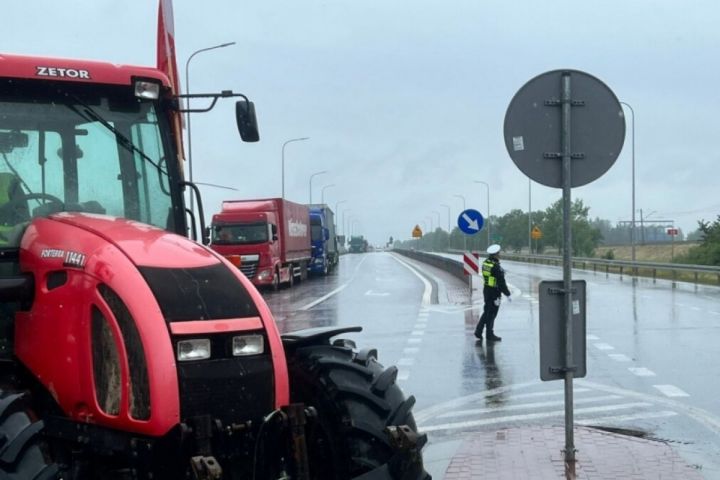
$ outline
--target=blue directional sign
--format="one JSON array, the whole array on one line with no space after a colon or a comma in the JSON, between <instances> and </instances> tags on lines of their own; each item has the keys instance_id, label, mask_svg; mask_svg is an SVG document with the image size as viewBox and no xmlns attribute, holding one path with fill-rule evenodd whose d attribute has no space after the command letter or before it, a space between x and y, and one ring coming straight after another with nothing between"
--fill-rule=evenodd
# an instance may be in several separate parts
<instances>
[{"instance_id":1,"label":"blue directional sign","mask_svg":"<svg viewBox=\"0 0 720 480\"><path fill-rule=\"evenodd\" d=\"M467 209L460 213L457 221L459 229L464 233L470 235L477 234L482 228L484 224L484 219L482 215L479 211L472 209Z\"/></svg>"}]
</instances>

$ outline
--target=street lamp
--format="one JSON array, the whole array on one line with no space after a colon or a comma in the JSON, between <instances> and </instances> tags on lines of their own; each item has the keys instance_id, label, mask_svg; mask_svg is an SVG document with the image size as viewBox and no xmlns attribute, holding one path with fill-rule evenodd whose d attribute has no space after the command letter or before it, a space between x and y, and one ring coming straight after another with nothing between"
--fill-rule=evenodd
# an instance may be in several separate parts
<instances>
[{"instance_id":1,"label":"street lamp","mask_svg":"<svg viewBox=\"0 0 720 480\"><path fill-rule=\"evenodd\" d=\"M463 211L467 210L466 209L466 204L465 197L461 195L457 194L452 195L461 199L462 199L463 205ZM463 240L464 250L467 250L467 235L463 234Z\"/></svg>"},{"instance_id":2,"label":"street lamp","mask_svg":"<svg viewBox=\"0 0 720 480\"><path fill-rule=\"evenodd\" d=\"M628 103L621 101L620 103L625 106L631 111L632 117L631 121L632 127L632 135L631 139L632 143L632 200L631 235L631 241L632 261L635 262L636 258L635 231L635 162L635 115L633 107Z\"/></svg>"},{"instance_id":3,"label":"street lamp","mask_svg":"<svg viewBox=\"0 0 720 480\"><path fill-rule=\"evenodd\" d=\"M309 139L311 137L303 137L297 138L290 139L284 142L282 146L281 153L282 160L281 167L281 180L282 184L281 191L281 198L285 198L284 194L285 190L285 179L284 181L285 173L285 148L287 144L294 142L304 141Z\"/></svg>"},{"instance_id":4,"label":"street lamp","mask_svg":"<svg viewBox=\"0 0 720 480\"><path fill-rule=\"evenodd\" d=\"M312 183L313 177L323 174L327 173L327 171L320 171L312 174L309 179L309 203L312 204Z\"/></svg>"},{"instance_id":5,"label":"street lamp","mask_svg":"<svg viewBox=\"0 0 720 480\"><path fill-rule=\"evenodd\" d=\"M488 248L490 245L491 232L490 223L490 187L487 182L475 180L474 183L477 183L485 185L487 192L487 242Z\"/></svg>"},{"instance_id":6,"label":"street lamp","mask_svg":"<svg viewBox=\"0 0 720 480\"><path fill-rule=\"evenodd\" d=\"M330 185L326 185L321 188L321 202L319 203L323 204L325 203L324 200L324 191L328 188L333 187L336 185L334 184L328 184Z\"/></svg>"},{"instance_id":7,"label":"street lamp","mask_svg":"<svg viewBox=\"0 0 720 480\"><path fill-rule=\"evenodd\" d=\"M432 213L436 214L438 216L438 220L437 227L440 228L441 219L441 215L439 211L433 210Z\"/></svg>"},{"instance_id":8,"label":"street lamp","mask_svg":"<svg viewBox=\"0 0 720 480\"><path fill-rule=\"evenodd\" d=\"M336 215L339 215L339 205L348 201L346 200L341 200L337 202L336 201L335 207L336 207L334 211Z\"/></svg>"},{"instance_id":9,"label":"street lamp","mask_svg":"<svg viewBox=\"0 0 720 480\"><path fill-rule=\"evenodd\" d=\"M347 209L343 211L342 218L342 222L343 228L342 232L344 236L345 234L346 236L347 232L345 220L345 214L352 211L352 209Z\"/></svg>"},{"instance_id":10,"label":"street lamp","mask_svg":"<svg viewBox=\"0 0 720 480\"><path fill-rule=\"evenodd\" d=\"M447 208L448 212L448 233L451 233L451 208L449 205L445 204L441 204L441 206Z\"/></svg>"},{"instance_id":11,"label":"street lamp","mask_svg":"<svg viewBox=\"0 0 720 480\"><path fill-rule=\"evenodd\" d=\"M531 182L532 182L530 178L528 178L528 248L528 254L532 254L532 220L531 199Z\"/></svg>"},{"instance_id":12,"label":"street lamp","mask_svg":"<svg viewBox=\"0 0 720 480\"><path fill-rule=\"evenodd\" d=\"M191 123L190 100L189 96L186 100L187 116L186 114L188 149L188 161L189 181L193 182L192 152L191 135ZM194 56L200 53L216 49L227 47L235 44L237 42L229 42L194 51L189 57L186 62L185 69L185 90L186 94L190 95L189 70L189 66L190 62ZM190 195L190 210L194 216L194 195Z\"/></svg>"}]
</instances>

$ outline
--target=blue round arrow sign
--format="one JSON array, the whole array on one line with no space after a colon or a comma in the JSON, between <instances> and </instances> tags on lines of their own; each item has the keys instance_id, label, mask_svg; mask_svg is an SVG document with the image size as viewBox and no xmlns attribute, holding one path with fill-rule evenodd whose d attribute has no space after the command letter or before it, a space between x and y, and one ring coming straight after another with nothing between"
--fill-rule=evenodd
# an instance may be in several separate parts
<instances>
[{"instance_id":1,"label":"blue round arrow sign","mask_svg":"<svg viewBox=\"0 0 720 480\"><path fill-rule=\"evenodd\" d=\"M467 209L460 213L457 221L459 229L464 233L470 235L477 234L482 228L484 224L484 219L482 215L479 211L472 209Z\"/></svg>"}]
</instances>

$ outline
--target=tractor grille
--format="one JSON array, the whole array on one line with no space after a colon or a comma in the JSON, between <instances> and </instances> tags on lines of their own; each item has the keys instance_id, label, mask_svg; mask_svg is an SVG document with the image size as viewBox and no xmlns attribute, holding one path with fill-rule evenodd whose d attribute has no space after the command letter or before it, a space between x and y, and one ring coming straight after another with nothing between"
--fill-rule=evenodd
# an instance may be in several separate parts
<instances>
[{"instance_id":1,"label":"tractor grille","mask_svg":"<svg viewBox=\"0 0 720 480\"><path fill-rule=\"evenodd\" d=\"M258 262L243 262L239 267L242 273L249 279L254 278L257 272L258 266Z\"/></svg>"},{"instance_id":2,"label":"tractor grille","mask_svg":"<svg viewBox=\"0 0 720 480\"><path fill-rule=\"evenodd\" d=\"M178 378L180 386L181 404L181 413L183 422L195 416L206 415L219 419L225 424L253 419L263 416L274 409L274 377L272 361L269 354L241 357L223 356L217 357L216 352L221 353L223 345L227 345L232 337L227 335L216 335L211 339L213 355L213 359L189 362L178 362Z\"/></svg>"}]
</instances>

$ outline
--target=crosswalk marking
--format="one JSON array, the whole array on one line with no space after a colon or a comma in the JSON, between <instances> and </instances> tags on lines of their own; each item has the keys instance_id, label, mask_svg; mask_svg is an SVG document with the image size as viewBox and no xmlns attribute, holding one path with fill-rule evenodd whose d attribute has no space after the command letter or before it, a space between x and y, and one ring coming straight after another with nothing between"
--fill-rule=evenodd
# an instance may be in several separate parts
<instances>
[{"instance_id":1,"label":"crosswalk marking","mask_svg":"<svg viewBox=\"0 0 720 480\"><path fill-rule=\"evenodd\" d=\"M665 395L669 397L689 397L690 395L684 391L677 387L673 385L653 385L654 389L655 388Z\"/></svg>"},{"instance_id":2,"label":"crosswalk marking","mask_svg":"<svg viewBox=\"0 0 720 480\"><path fill-rule=\"evenodd\" d=\"M612 359L616 361L623 362L630 362L631 358L624 354L608 354L608 356Z\"/></svg>"},{"instance_id":3,"label":"crosswalk marking","mask_svg":"<svg viewBox=\"0 0 720 480\"><path fill-rule=\"evenodd\" d=\"M461 410L441 414L436 418L448 418L483 414L488 413L510 411L520 410L541 408L545 407L560 406L564 404L564 400L558 400L556 401L550 401L508 405L507 406L491 408L484 408ZM623 397L618 395L606 395L602 396L583 398L574 400L574 405L622 399Z\"/></svg>"},{"instance_id":4,"label":"crosswalk marking","mask_svg":"<svg viewBox=\"0 0 720 480\"><path fill-rule=\"evenodd\" d=\"M555 411L518 415L502 416L462 422L456 422L434 425L421 425L420 430L424 432L429 432L443 430L461 429L506 422L514 422L564 416L564 409ZM653 404L647 402L633 402L628 403L605 406L581 408L574 411L575 415L579 415L595 413L608 412L625 409L649 407Z\"/></svg>"},{"instance_id":5,"label":"crosswalk marking","mask_svg":"<svg viewBox=\"0 0 720 480\"><path fill-rule=\"evenodd\" d=\"M596 417L578 420L574 423L582 425L591 425L599 423L618 422L624 422L645 419L670 417L678 415L677 412L663 410L665 411L651 412L646 412L634 414L611 416Z\"/></svg>"},{"instance_id":6,"label":"crosswalk marking","mask_svg":"<svg viewBox=\"0 0 720 480\"><path fill-rule=\"evenodd\" d=\"M629 367L628 370L632 373L637 376L642 376L646 377L651 376L656 376L656 374L652 371L644 367Z\"/></svg>"},{"instance_id":7,"label":"crosswalk marking","mask_svg":"<svg viewBox=\"0 0 720 480\"><path fill-rule=\"evenodd\" d=\"M600 350L614 350L614 347L606 343L595 343L594 346Z\"/></svg>"}]
</instances>

